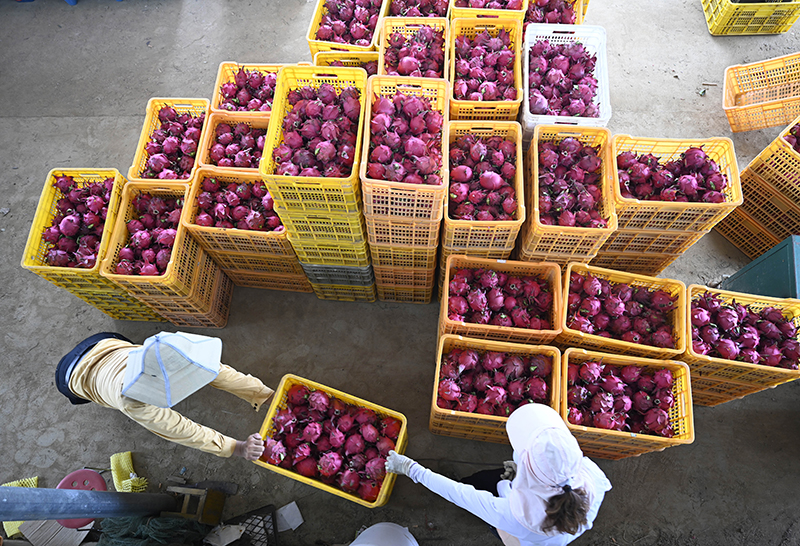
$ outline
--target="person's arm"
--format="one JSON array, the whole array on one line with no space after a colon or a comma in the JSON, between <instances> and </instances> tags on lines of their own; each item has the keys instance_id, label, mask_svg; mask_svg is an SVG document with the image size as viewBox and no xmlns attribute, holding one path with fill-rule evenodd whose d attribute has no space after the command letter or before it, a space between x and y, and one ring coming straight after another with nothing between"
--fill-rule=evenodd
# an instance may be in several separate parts
<instances>
[{"instance_id":1,"label":"person's arm","mask_svg":"<svg viewBox=\"0 0 800 546\"><path fill-rule=\"evenodd\" d=\"M272 397L274 391L268 387L259 379L249 374L246 375L225 364L221 364L217 377L209 384L213 387L230 393L250 403L256 411L268 400Z\"/></svg>"}]
</instances>

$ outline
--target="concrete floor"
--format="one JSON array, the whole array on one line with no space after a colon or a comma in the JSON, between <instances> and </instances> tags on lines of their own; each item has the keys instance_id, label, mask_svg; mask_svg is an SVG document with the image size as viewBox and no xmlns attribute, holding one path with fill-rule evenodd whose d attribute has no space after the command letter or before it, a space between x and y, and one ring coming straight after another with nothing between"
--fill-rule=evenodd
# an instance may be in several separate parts
<instances>
[{"instance_id":1,"label":"concrete floor","mask_svg":"<svg viewBox=\"0 0 800 546\"><path fill-rule=\"evenodd\" d=\"M133 450L136 470L151 481L150 491L159 491L184 466L188 480L230 480L240 485L239 494L227 500L226 518L270 503L279 506L296 500L306 520L297 530L280 534L282 546L349 542L361 526L388 520L408 526L422 546L497 544L480 521L401 477L386 508L370 510L239 460L224 460L162 441L115 412L95 406L71 407L53 386L53 369L59 357L77 341L96 331L117 330L138 341L170 325L115 321L18 266L44 179L50 168L114 167L125 173L132 160L149 97L210 97L220 61L293 62L310 60L304 36L315 5L311 0L223 1L82 0L73 8L62 0L0 1L0 210L0 240L2 244L0 299L3 358L0 388L0 482L38 475L41 487L54 487L66 473L84 466L106 467L112 453ZM613 482L594 529L574 544L665 545L800 545L800 527L797 523L800 437L800 384L789 384L714 408L695 407L695 443L617 462L597 461ZM212 333L224 339L224 361L275 386L284 373L296 373L407 414L411 430L407 454L436 470L463 475L510 458L510 447L434 436L427 427L433 378L438 304L344 303L317 300L313 295L236 288L228 327ZM585 23L606 27L613 114L610 131L646 137L732 137L741 169L779 133L782 127L732 135L721 107L724 67L788 54L800 49L796 30L777 36L718 38L708 35L699 0L592 0ZM707 283L738 270L748 259L713 231L662 274L688 283ZM184 415L240 438L258 429L263 418L231 396L208 389L177 406Z\"/></svg>"}]
</instances>

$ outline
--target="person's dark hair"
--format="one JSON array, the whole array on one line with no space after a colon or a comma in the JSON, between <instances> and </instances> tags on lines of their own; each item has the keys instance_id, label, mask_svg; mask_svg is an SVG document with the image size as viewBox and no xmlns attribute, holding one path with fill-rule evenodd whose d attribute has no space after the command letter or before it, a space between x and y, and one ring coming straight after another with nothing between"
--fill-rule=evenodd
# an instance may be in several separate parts
<instances>
[{"instance_id":1,"label":"person's dark hair","mask_svg":"<svg viewBox=\"0 0 800 546\"><path fill-rule=\"evenodd\" d=\"M542 528L545 533L554 529L559 532L573 535L577 533L582 525L587 524L587 514L589 507L588 497L583 489L574 490L565 485L563 493L554 496L549 499L546 511L547 516L544 521Z\"/></svg>"}]
</instances>

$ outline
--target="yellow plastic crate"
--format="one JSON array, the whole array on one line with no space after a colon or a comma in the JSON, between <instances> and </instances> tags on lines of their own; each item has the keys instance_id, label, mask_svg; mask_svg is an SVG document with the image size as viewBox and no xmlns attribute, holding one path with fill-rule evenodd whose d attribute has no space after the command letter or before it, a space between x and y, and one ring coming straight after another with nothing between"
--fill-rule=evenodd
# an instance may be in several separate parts
<instances>
[{"instance_id":1,"label":"yellow plastic crate","mask_svg":"<svg viewBox=\"0 0 800 546\"><path fill-rule=\"evenodd\" d=\"M290 237L290 241L300 261L308 264L359 267L371 265L368 246L367 242L357 243L332 243L303 240Z\"/></svg>"},{"instance_id":2,"label":"yellow plastic crate","mask_svg":"<svg viewBox=\"0 0 800 546\"><path fill-rule=\"evenodd\" d=\"M437 280L441 295L447 267L447 261L450 255L455 254L464 255L472 257L496 260L505 260L510 258L512 254L513 250L479 249L472 248L464 250L462 249L455 249L442 245L439 261L438 282Z\"/></svg>"},{"instance_id":3,"label":"yellow plastic crate","mask_svg":"<svg viewBox=\"0 0 800 546\"><path fill-rule=\"evenodd\" d=\"M616 170L616 162L611 152L611 132L603 127L577 127L566 128L562 125L536 125L528 156L528 178L526 198L531 210L520 246L522 252L529 254L544 255L547 259L552 254L562 261L565 256L574 255L578 261L597 253L608 238L617 228L617 219L612 187ZM596 228L553 226L542 224L540 220L539 195L539 167L538 162L540 142L553 142L558 143L568 137L575 138L583 144L591 146L600 146L601 172L600 181L603 199L598 204L598 211L603 219L607 219L607 228Z\"/></svg>"},{"instance_id":4,"label":"yellow plastic crate","mask_svg":"<svg viewBox=\"0 0 800 546\"><path fill-rule=\"evenodd\" d=\"M229 113L231 112L220 108L220 104L224 101L221 91L221 86L226 83L233 82L237 73L242 69L251 72L255 71L259 72L263 75L272 74L277 74L287 64L259 64L241 63L230 61L223 61L220 65L218 70L214 89L210 106L210 113ZM236 113L256 119L260 119L269 118L270 112L268 111L244 111Z\"/></svg>"},{"instance_id":5,"label":"yellow plastic crate","mask_svg":"<svg viewBox=\"0 0 800 546\"><path fill-rule=\"evenodd\" d=\"M379 216L366 215L367 236L370 244L397 245L405 245L427 247L434 247L438 246L441 221L420 221L400 219L396 220Z\"/></svg>"},{"instance_id":6,"label":"yellow plastic crate","mask_svg":"<svg viewBox=\"0 0 800 546\"><path fill-rule=\"evenodd\" d=\"M277 206L290 211L304 211L308 210L338 212L358 212L358 166L364 126L367 82L366 72L362 69L347 67L311 67L289 66L280 71L269 125L259 171ZM281 175L276 174L277 165L273 157L273 150L283 142L284 134L282 123L285 116L293 107L288 103L287 96L290 91L307 86L317 89L324 84L331 84L338 92L348 87L354 87L360 91L361 114L357 124L358 130L354 146L354 161L351 173L342 178L308 177Z\"/></svg>"},{"instance_id":7,"label":"yellow plastic crate","mask_svg":"<svg viewBox=\"0 0 800 546\"><path fill-rule=\"evenodd\" d=\"M523 21L528 8L529 0L524 0L521 9L517 10L459 7L455 5L455 0L450 0L449 11L451 20L458 18L504 18Z\"/></svg>"},{"instance_id":8,"label":"yellow plastic crate","mask_svg":"<svg viewBox=\"0 0 800 546\"><path fill-rule=\"evenodd\" d=\"M325 214L307 213L297 214L279 208L277 211L284 224L287 233L293 238L322 242L356 243L366 241L367 237L364 222L364 218L361 214L353 213L345 213L341 214L333 213Z\"/></svg>"},{"instance_id":9,"label":"yellow plastic crate","mask_svg":"<svg viewBox=\"0 0 800 546\"><path fill-rule=\"evenodd\" d=\"M478 258L457 254L448 256L442 290L439 323L439 333L462 335L467 337L515 343L546 344L554 340L560 333L559 318L562 312L561 270L555 263L534 263ZM455 270L465 268L483 268L518 276L534 276L547 281L552 295L552 301L549 319L551 330L538 330L461 322L454 321L448 318L449 284L454 275Z\"/></svg>"},{"instance_id":10,"label":"yellow plastic crate","mask_svg":"<svg viewBox=\"0 0 800 546\"><path fill-rule=\"evenodd\" d=\"M177 198L185 200L189 190L187 184L160 184L155 182L131 181L123 189L121 203L107 251L100 268L100 274L114 282L135 297L152 296L185 297L191 294L198 272L198 268L203 250L182 225L178 226L170 261L164 274L159 276L121 275L115 273L115 267L119 259L119 251L127 244L130 235L125 224L134 216L133 198L142 193L167 198Z\"/></svg>"},{"instance_id":11,"label":"yellow plastic crate","mask_svg":"<svg viewBox=\"0 0 800 546\"><path fill-rule=\"evenodd\" d=\"M236 228L221 228L210 226L201 226L194 223L200 211L197 205L197 196L203 191L201 185L206 176L217 179L223 186L232 183L262 184L262 180L258 172L242 173L232 173L214 168L199 168L192 181L190 192L185 204L185 214L182 220L182 224L205 251L217 254L231 254L264 255L269 258L286 257L295 257L294 251L288 240L286 230L264 232L266 231L244 230Z\"/></svg>"},{"instance_id":12,"label":"yellow plastic crate","mask_svg":"<svg viewBox=\"0 0 800 546\"><path fill-rule=\"evenodd\" d=\"M683 354L688 343L686 336L686 285L679 280L656 278L633 273L622 272L579 263L571 263L566 268L564 276L561 313L559 323L560 333L557 339L558 344L567 347L585 348L591 350L602 350L609 351L617 355L622 355L661 359L668 359L678 357ZM625 283L633 287L643 287L653 290L662 290L677 298L674 308L669 315L669 324L672 328L676 348L671 349L633 343L586 333L567 327L568 309L566 302L569 294L569 280L573 271L584 276L589 273L598 278L607 280L613 283Z\"/></svg>"},{"instance_id":13,"label":"yellow plastic crate","mask_svg":"<svg viewBox=\"0 0 800 546\"><path fill-rule=\"evenodd\" d=\"M242 287L265 289L308 293L312 292L312 287L304 273L296 274L272 273L268 273L246 270L225 269L224 271L235 285Z\"/></svg>"},{"instance_id":14,"label":"yellow plastic crate","mask_svg":"<svg viewBox=\"0 0 800 546\"><path fill-rule=\"evenodd\" d=\"M123 185L127 182L117 169L53 169L47 175L30 230L21 263L22 267L31 271L59 287L74 293L77 291L85 293L96 290L103 293L112 292L127 296L127 293L114 282L100 275L99 270L108 249L120 203ZM109 201L105 224L105 228L98 247L96 265L90 269L59 267L54 267L47 264L46 255L53 245L44 241L42 237L44 230L49 227L57 212L56 204L63 193L52 184L61 176L72 176L77 186L82 188L92 183L101 182L109 178L114 178L114 184Z\"/></svg>"},{"instance_id":15,"label":"yellow plastic crate","mask_svg":"<svg viewBox=\"0 0 800 546\"><path fill-rule=\"evenodd\" d=\"M434 278L435 268L382 267L374 267L375 281L379 288L383 285L390 285L399 288L409 288L428 289L432 288Z\"/></svg>"},{"instance_id":16,"label":"yellow plastic crate","mask_svg":"<svg viewBox=\"0 0 800 546\"><path fill-rule=\"evenodd\" d=\"M526 220L525 193L523 175L524 169L521 126L517 122L487 121L452 121L447 125L450 145L463 135L471 134L481 138L488 138L498 136L516 143L516 173L513 186L518 203L514 221L477 221L459 220L450 218L449 199L445 199L444 227L442 236L443 244L451 248L467 250L473 248L484 249L513 250L521 227Z\"/></svg>"},{"instance_id":17,"label":"yellow plastic crate","mask_svg":"<svg viewBox=\"0 0 800 546\"><path fill-rule=\"evenodd\" d=\"M160 314L175 326L182 327L211 328L224 328L228 320L233 290L233 284L230 278L220 271L218 281L214 286L214 292L207 307L199 311L189 312L173 312L165 311Z\"/></svg>"},{"instance_id":18,"label":"yellow plastic crate","mask_svg":"<svg viewBox=\"0 0 800 546\"><path fill-rule=\"evenodd\" d=\"M144 147L150 140L152 133L162 125L158 117L158 113L161 108L166 106L174 108L179 115L189 114L195 117L202 115L207 116L210 104L208 99L177 98L152 98L147 102L145 119L136 150L133 163L128 172L128 179L147 180L158 183L163 181L155 179L144 179L142 176L146 170L147 161L149 156ZM198 144L198 151L209 121L206 119L201 130L201 134ZM193 169L182 181L188 181L199 166L196 160Z\"/></svg>"},{"instance_id":19,"label":"yellow plastic crate","mask_svg":"<svg viewBox=\"0 0 800 546\"><path fill-rule=\"evenodd\" d=\"M776 367L729 360L695 353L691 341L691 324L687 323L686 335L689 340L682 358L688 365L691 370L693 385L696 377L699 383L696 403L703 405L715 405L800 378L800 370L792 370ZM754 312L759 312L767 307L774 307L780 310L796 327L800 327L800 300L789 298L785 299L720 290L694 284L689 286L686 307L687 317L691 312L691 302L706 292L711 292L728 304L735 302L747 306ZM709 390L708 396L704 396L704 390Z\"/></svg>"},{"instance_id":20,"label":"yellow plastic crate","mask_svg":"<svg viewBox=\"0 0 800 546\"><path fill-rule=\"evenodd\" d=\"M528 356L535 355L544 355L550 357L552 362L552 371L547 381L550 397L547 405L559 412L561 369L561 353L557 348L549 346L512 343L476 339L454 335L441 335L438 341L435 375L429 423L429 430L436 434L474 440L505 444L509 443L506 429L507 417L465 412L440 408L437 403L441 366L444 355L455 349L474 349L481 353L490 352L501 352Z\"/></svg>"},{"instance_id":21,"label":"yellow plastic crate","mask_svg":"<svg viewBox=\"0 0 800 546\"><path fill-rule=\"evenodd\" d=\"M388 284L376 284L378 300L386 302L411 303L420 304L430 304L433 292L432 282L430 286L418 287L400 286Z\"/></svg>"},{"instance_id":22,"label":"yellow plastic crate","mask_svg":"<svg viewBox=\"0 0 800 546\"><path fill-rule=\"evenodd\" d=\"M788 32L800 15L800 1L760 3L735 3L730 0L702 0L702 5L708 29L712 35L748 35L779 34Z\"/></svg>"},{"instance_id":23,"label":"yellow plastic crate","mask_svg":"<svg viewBox=\"0 0 800 546\"><path fill-rule=\"evenodd\" d=\"M638 155L650 153L658 157L661 163L679 159L682 153L691 147L701 147L708 157L716 162L721 172L727 179L727 186L723 192L726 200L721 203L648 201L622 197L617 170L612 168L614 180L612 184L619 229L651 229L679 231L705 231L709 230L743 202L738 168L733 143L729 138L689 139L661 139L632 137L628 135L615 135L612 141L612 155L616 165L616 158L621 152L632 151Z\"/></svg>"},{"instance_id":24,"label":"yellow plastic crate","mask_svg":"<svg viewBox=\"0 0 800 546\"><path fill-rule=\"evenodd\" d=\"M224 288L220 286L228 281L220 267L212 260L210 255L201 251L198 260L198 267L196 271L195 278L191 280L192 289L189 295L177 297L173 296L141 296L142 301L159 314L182 314L207 313L219 303L215 299Z\"/></svg>"},{"instance_id":25,"label":"yellow plastic crate","mask_svg":"<svg viewBox=\"0 0 800 546\"><path fill-rule=\"evenodd\" d=\"M325 0L318 0L307 34L307 39L312 59L318 52L333 51L344 51L361 52L376 51L378 46L382 19L385 17L389 6L390 0L383 0L382 4L379 10L379 17L369 46L361 46L350 44L324 41L316 39L316 34L321 22L322 18L327 12L325 5Z\"/></svg>"},{"instance_id":26,"label":"yellow plastic crate","mask_svg":"<svg viewBox=\"0 0 800 546\"><path fill-rule=\"evenodd\" d=\"M376 288L374 284L366 286L323 284L311 283L311 286L318 299L327 300L355 302L374 302L376 299Z\"/></svg>"},{"instance_id":27,"label":"yellow plastic crate","mask_svg":"<svg viewBox=\"0 0 800 546\"><path fill-rule=\"evenodd\" d=\"M364 214L370 216L388 216L419 220L439 221L442 217L444 202L449 185L449 173L444 162L441 169L437 174L441 177L442 184L438 186L412 184L372 179L367 177L367 167L370 150L370 131L365 129L359 175L362 183ZM414 96L429 100L432 109L442 113L443 123L441 151L443 158L448 156L448 142L445 136L448 118L448 99L447 82L442 79L399 77L388 76L373 76L367 82L367 96L371 99L367 101L366 125L372 117L372 102L378 98L392 98L399 92L409 96Z\"/></svg>"},{"instance_id":28,"label":"yellow plastic crate","mask_svg":"<svg viewBox=\"0 0 800 546\"><path fill-rule=\"evenodd\" d=\"M588 264L596 255L585 256L565 254L550 254L546 253L542 254L534 253L528 253L518 249L512 256L519 261L532 262L543 262L545 261L557 264L563 269L570 263L584 263Z\"/></svg>"},{"instance_id":29,"label":"yellow plastic crate","mask_svg":"<svg viewBox=\"0 0 800 546\"><path fill-rule=\"evenodd\" d=\"M612 233L599 250L599 254L621 253L668 254L678 255L682 254L702 238L709 231L695 232L684 232L649 230L629 230L621 229Z\"/></svg>"},{"instance_id":30,"label":"yellow plastic crate","mask_svg":"<svg viewBox=\"0 0 800 546\"><path fill-rule=\"evenodd\" d=\"M263 438L272 437L275 432L273 421L279 411L288 407L287 391L294 385L303 385L312 391L319 390L348 404L373 410L380 418L389 417L399 420L401 424L401 428L396 444L395 451L400 454L404 453L408 442L408 423L404 414L398 412L310 380L291 374L285 374L281 380L272 399L269 410L259 432ZM315 479L302 476L296 472L266 463L260 459L253 462L258 465L290 478L369 508L375 508L385 505L388 501L397 475L393 473L387 473L382 483L379 495L374 502L367 502L356 495L347 493Z\"/></svg>"},{"instance_id":31,"label":"yellow plastic crate","mask_svg":"<svg viewBox=\"0 0 800 546\"><path fill-rule=\"evenodd\" d=\"M784 138L796 124L800 123L800 116L790 122L784 129L762 152L751 161L746 170L753 172L792 203L800 203L800 153L796 152Z\"/></svg>"},{"instance_id":32,"label":"yellow plastic crate","mask_svg":"<svg viewBox=\"0 0 800 546\"><path fill-rule=\"evenodd\" d=\"M379 52L375 51L364 52L348 51L319 51L314 56L314 66L333 66L334 63L338 62L347 67L361 68L366 70L365 65L371 62L376 62L376 69L379 58ZM375 75L368 72L368 76Z\"/></svg>"},{"instance_id":33,"label":"yellow plastic crate","mask_svg":"<svg viewBox=\"0 0 800 546\"><path fill-rule=\"evenodd\" d=\"M121 320L155 322L160 322L165 320L147 305L138 299L120 290L108 291L91 290L87 291L75 290L69 292L78 298L116 320Z\"/></svg>"},{"instance_id":34,"label":"yellow plastic crate","mask_svg":"<svg viewBox=\"0 0 800 546\"><path fill-rule=\"evenodd\" d=\"M756 130L785 124L800 115L800 52L758 62L726 67L723 86L723 107L729 122L732 132Z\"/></svg>"},{"instance_id":35,"label":"yellow plastic crate","mask_svg":"<svg viewBox=\"0 0 800 546\"><path fill-rule=\"evenodd\" d=\"M216 142L216 127L220 124L224 123L228 124L233 128L242 123L253 129L268 130L270 116L255 117L247 113L223 112L209 114L201 140L198 144L196 159L197 168L215 169L222 173L251 174L260 172L258 168L222 167L214 164L210 158L210 149Z\"/></svg>"},{"instance_id":36,"label":"yellow plastic crate","mask_svg":"<svg viewBox=\"0 0 800 546\"><path fill-rule=\"evenodd\" d=\"M454 14L451 23L449 49L449 59L448 94L450 105L450 118L456 120L480 120L513 121L517 119L520 109L524 92L522 77L521 46L524 39L522 32L522 19L527 9L527 0L524 0L525 8L521 13L521 17L512 19L506 14L499 14L505 18L489 19L472 18L468 19L456 19ZM482 101L459 100L454 97L453 90L453 83L455 79L455 66L456 62L455 41L459 36L464 36L471 40L480 33L486 31L496 38L502 29L510 33L511 47L514 53L514 86L518 92L516 100ZM495 10L504 12L515 13L510 10ZM451 11L458 9L451 5ZM459 17L468 17L466 14Z\"/></svg>"},{"instance_id":37,"label":"yellow plastic crate","mask_svg":"<svg viewBox=\"0 0 800 546\"><path fill-rule=\"evenodd\" d=\"M293 274L303 274L303 270L299 261L293 251L293 256L283 256L267 254L252 254L232 252L213 252L207 251L213 260L224 270L230 269L252 273Z\"/></svg>"},{"instance_id":38,"label":"yellow plastic crate","mask_svg":"<svg viewBox=\"0 0 800 546\"><path fill-rule=\"evenodd\" d=\"M791 235L800 233L800 206L787 198L772 185L765 181L747 167L742 173L741 179L744 202L739 209L753 219L760 225L768 227L769 233L777 239L782 240Z\"/></svg>"},{"instance_id":39,"label":"yellow plastic crate","mask_svg":"<svg viewBox=\"0 0 800 546\"><path fill-rule=\"evenodd\" d=\"M449 50L448 46L449 30L449 20L445 17L385 17L382 22L380 40L378 47L379 51L378 70L378 75L387 75L384 56L388 45L388 37L394 33L399 33L407 39L413 38L418 32L420 27L425 26L431 27L435 31L443 31L443 50L444 58L441 78L446 78L449 65ZM387 0L387 4L391 4L391 0Z\"/></svg>"},{"instance_id":40,"label":"yellow plastic crate","mask_svg":"<svg viewBox=\"0 0 800 546\"><path fill-rule=\"evenodd\" d=\"M654 277L660 274L670 265L682 255L679 254L665 254L629 252L631 253L613 252L609 253L603 252L600 252L589 262L591 266L599 267Z\"/></svg>"},{"instance_id":41,"label":"yellow plastic crate","mask_svg":"<svg viewBox=\"0 0 800 546\"><path fill-rule=\"evenodd\" d=\"M373 266L385 268L408 268L423 269L436 267L436 258L439 247L420 247L408 245L390 245L370 244L370 252Z\"/></svg>"},{"instance_id":42,"label":"yellow plastic crate","mask_svg":"<svg viewBox=\"0 0 800 546\"><path fill-rule=\"evenodd\" d=\"M768 230L740 209L736 209L713 228L750 258L755 259L769 250L781 241Z\"/></svg>"},{"instance_id":43,"label":"yellow plastic crate","mask_svg":"<svg viewBox=\"0 0 800 546\"><path fill-rule=\"evenodd\" d=\"M582 349L571 348L566 350L562 358L560 389L560 414L577 440L586 456L615 460L663 450L669 447L693 443L695 436L693 418L693 381L690 377L689 369L683 362L672 360L661 360L589 351ZM569 363L581 365L587 361L599 361L616 366L638 366L653 372L662 369L671 370L673 377L672 393L674 398L674 406L668 411L670 424L674 432L674 437L670 438L644 433L634 433L574 425L567 420L568 402L567 396L568 386L567 372Z\"/></svg>"}]
</instances>

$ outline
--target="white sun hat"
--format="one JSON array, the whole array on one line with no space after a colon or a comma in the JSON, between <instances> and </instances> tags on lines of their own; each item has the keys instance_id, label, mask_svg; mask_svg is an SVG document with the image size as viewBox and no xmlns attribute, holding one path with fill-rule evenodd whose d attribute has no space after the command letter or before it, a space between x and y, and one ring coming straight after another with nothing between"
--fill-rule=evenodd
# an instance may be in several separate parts
<instances>
[{"instance_id":1,"label":"white sun hat","mask_svg":"<svg viewBox=\"0 0 800 546\"><path fill-rule=\"evenodd\" d=\"M221 340L217 338L181 332L174 333L162 332L146 339L141 347L129 351L127 366L122 388L123 395L136 400L163 408L171 407L214 380L219 373L222 344Z\"/></svg>"},{"instance_id":2,"label":"white sun hat","mask_svg":"<svg viewBox=\"0 0 800 546\"><path fill-rule=\"evenodd\" d=\"M575 489L583 489L591 499L594 491L589 491L592 482L583 464L584 457L579 445L559 414L548 406L541 404L527 404L514 411L508 418L506 428L514 453L517 470L509 497L511 512L520 523L530 530L539 530L546 516L545 509L550 498L565 492L565 486Z\"/></svg>"}]
</instances>

